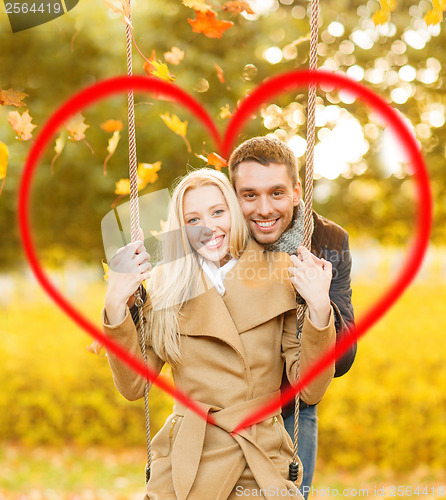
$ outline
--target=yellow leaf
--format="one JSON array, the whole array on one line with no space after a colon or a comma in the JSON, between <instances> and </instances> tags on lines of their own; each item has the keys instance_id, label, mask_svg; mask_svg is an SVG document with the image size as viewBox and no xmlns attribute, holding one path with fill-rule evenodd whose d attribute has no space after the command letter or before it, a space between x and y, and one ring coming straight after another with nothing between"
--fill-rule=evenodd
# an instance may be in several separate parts
<instances>
[{"instance_id":1,"label":"yellow leaf","mask_svg":"<svg viewBox=\"0 0 446 500\"><path fill-rule=\"evenodd\" d=\"M20 102L29 95L23 92L16 91L11 88L7 90L0 90L0 105L11 105L17 107L25 106L24 102Z\"/></svg>"},{"instance_id":2,"label":"yellow leaf","mask_svg":"<svg viewBox=\"0 0 446 500\"><path fill-rule=\"evenodd\" d=\"M390 19L391 14L390 11L381 9L381 10L377 11L372 17L372 21L374 22L375 26L381 25L387 23Z\"/></svg>"},{"instance_id":3,"label":"yellow leaf","mask_svg":"<svg viewBox=\"0 0 446 500\"><path fill-rule=\"evenodd\" d=\"M7 146L2 142L0 142L0 180L4 179L6 177L7 169L7 165L9 156L9 152Z\"/></svg>"},{"instance_id":4,"label":"yellow leaf","mask_svg":"<svg viewBox=\"0 0 446 500\"><path fill-rule=\"evenodd\" d=\"M152 75L157 77L166 82L169 83L173 82L175 80L175 76L170 73L167 64L163 63L160 63L156 61L152 61L151 64L154 68L151 73Z\"/></svg>"},{"instance_id":5,"label":"yellow leaf","mask_svg":"<svg viewBox=\"0 0 446 500\"><path fill-rule=\"evenodd\" d=\"M229 104L224 105L226 106L220 107L219 119L226 119L232 116L232 114L229 108Z\"/></svg>"},{"instance_id":6,"label":"yellow leaf","mask_svg":"<svg viewBox=\"0 0 446 500\"><path fill-rule=\"evenodd\" d=\"M130 180L128 179L120 179L115 185L115 190L114 192L119 195L129 195L130 193ZM138 176L138 191L139 191L145 187L146 187L147 183L142 179Z\"/></svg>"},{"instance_id":7,"label":"yellow leaf","mask_svg":"<svg viewBox=\"0 0 446 500\"><path fill-rule=\"evenodd\" d=\"M104 122L100 125L101 129L109 133L122 130L123 129L123 125L122 121L118 120L113 120L111 119Z\"/></svg>"},{"instance_id":8,"label":"yellow leaf","mask_svg":"<svg viewBox=\"0 0 446 500\"><path fill-rule=\"evenodd\" d=\"M111 156L115 151L116 149L120 139L120 133L117 129L113 134L111 138L109 139L108 144L107 150Z\"/></svg>"},{"instance_id":9,"label":"yellow leaf","mask_svg":"<svg viewBox=\"0 0 446 500\"><path fill-rule=\"evenodd\" d=\"M137 173L138 177L142 179L146 184L151 184L155 182L159 177L157 173L161 168L161 161L158 161L152 164L146 163L139 163Z\"/></svg>"},{"instance_id":10,"label":"yellow leaf","mask_svg":"<svg viewBox=\"0 0 446 500\"><path fill-rule=\"evenodd\" d=\"M91 344L86 347L87 351L93 354L100 356L103 350L105 351L105 347L101 343L96 340L94 340Z\"/></svg>"},{"instance_id":11,"label":"yellow leaf","mask_svg":"<svg viewBox=\"0 0 446 500\"><path fill-rule=\"evenodd\" d=\"M193 9L200 12L206 12L210 10L211 6L207 4L204 0L182 0L182 2L185 6Z\"/></svg>"},{"instance_id":12,"label":"yellow leaf","mask_svg":"<svg viewBox=\"0 0 446 500\"><path fill-rule=\"evenodd\" d=\"M161 230L160 231L152 230L150 231L151 235L158 239L158 236L162 234L165 228L166 223L167 222L161 219L160 220L160 226Z\"/></svg>"},{"instance_id":13,"label":"yellow leaf","mask_svg":"<svg viewBox=\"0 0 446 500\"><path fill-rule=\"evenodd\" d=\"M65 139L63 135L62 134L56 139L55 144L54 150L58 156L59 155L60 155L65 145Z\"/></svg>"},{"instance_id":14,"label":"yellow leaf","mask_svg":"<svg viewBox=\"0 0 446 500\"><path fill-rule=\"evenodd\" d=\"M164 53L164 57L167 62L172 64L177 65L181 62L184 57L185 52L178 48L174 46L171 50L172 51Z\"/></svg>"},{"instance_id":15,"label":"yellow leaf","mask_svg":"<svg viewBox=\"0 0 446 500\"><path fill-rule=\"evenodd\" d=\"M37 126L32 124L32 118L27 110L21 115L16 111L12 111L8 113L8 121L11 126L18 135L18 139L24 141L28 140L32 138L32 130Z\"/></svg>"},{"instance_id":16,"label":"yellow leaf","mask_svg":"<svg viewBox=\"0 0 446 500\"><path fill-rule=\"evenodd\" d=\"M441 23L443 19L443 12L444 11L440 10L433 9L427 13L424 18L425 23L429 26L430 25L435 25Z\"/></svg>"},{"instance_id":17,"label":"yellow leaf","mask_svg":"<svg viewBox=\"0 0 446 500\"><path fill-rule=\"evenodd\" d=\"M171 115L168 113L160 115L162 119L167 126L167 127L180 136L185 137L187 132L188 121L181 121L176 114Z\"/></svg>"},{"instance_id":18,"label":"yellow leaf","mask_svg":"<svg viewBox=\"0 0 446 500\"><path fill-rule=\"evenodd\" d=\"M83 117L81 113L76 113L78 114L72 116L65 124L65 128L69 131L71 141L72 140L79 141L85 139L85 130L90 127L84 123L85 118Z\"/></svg>"},{"instance_id":19,"label":"yellow leaf","mask_svg":"<svg viewBox=\"0 0 446 500\"><path fill-rule=\"evenodd\" d=\"M109 267L107 263L102 260L101 261L104 271L104 277L103 275L104 280L108 280Z\"/></svg>"}]
</instances>

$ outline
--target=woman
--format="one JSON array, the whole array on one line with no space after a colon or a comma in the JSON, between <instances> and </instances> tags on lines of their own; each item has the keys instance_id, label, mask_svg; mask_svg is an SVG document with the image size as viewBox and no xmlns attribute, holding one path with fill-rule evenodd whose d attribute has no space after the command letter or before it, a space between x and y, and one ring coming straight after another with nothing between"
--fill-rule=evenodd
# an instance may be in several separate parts
<instances>
[{"instance_id":1,"label":"woman","mask_svg":"<svg viewBox=\"0 0 446 500\"><path fill-rule=\"evenodd\" d=\"M140 357L136 330L126 304L140 282L147 279L149 301L143 306L151 338L147 348L148 364L158 373L166 361L171 365L175 385L211 414L216 425L211 425L176 401L172 414L152 442L153 457L151 478L147 485L147 497L151 499L183 499L212 500L251 496L267 498L300 497L295 485L287 479L292 447L279 409L257 424L236 434L231 432L244 417L279 394L284 362L289 380L295 382L297 361L295 294L288 276L289 256L283 253L267 253L250 237L235 194L226 177L218 171L202 169L191 172L183 178L174 191L163 244L163 261L149 274L149 257L140 241L130 244L117 254L116 272L111 271L103 316L103 331L134 355ZM303 327L301 363L302 371L335 343L335 333L331 308L323 315L315 314L310 305ZM115 383L118 389L127 399L134 400L143 396L145 380L112 354L108 353ZM320 400L333 375L333 365L305 389L300 397L311 404ZM303 252L303 259L309 259L320 270L327 297L331 274L329 266ZM305 299L311 298L303 286ZM134 263L134 273L127 273Z\"/></svg>"}]
</instances>

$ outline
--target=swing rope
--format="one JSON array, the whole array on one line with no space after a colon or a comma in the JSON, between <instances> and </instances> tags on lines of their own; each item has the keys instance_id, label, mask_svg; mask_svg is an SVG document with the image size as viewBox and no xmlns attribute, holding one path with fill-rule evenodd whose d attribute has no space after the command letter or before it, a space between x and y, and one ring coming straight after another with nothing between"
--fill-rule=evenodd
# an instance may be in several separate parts
<instances>
[{"instance_id":1,"label":"swing rope","mask_svg":"<svg viewBox=\"0 0 446 500\"><path fill-rule=\"evenodd\" d=\"M304 185L305 189L304 202L305 202L303 246L311 250L312 224L311 225L312 211L314 164L315 131L316 83L310 83L308 94L307 127L307 147ZM131 242L139 240L139 230L140 226L138 196L137 165L134 102L134 93L132 88L128 90L128 126L129 148L130 211L131 223ZM318 23L319 19L319 0L311 0L310 43L309 70L317 70ZM144 362L147 363L146 347L147 337L147 325L143 313L141 287L135 293L135 304L138 308L139 322L139 333L138 338ZM289 467L289 477L294 483L298 479L298 444L299 392L295 398L295 411L293 461ZM147 448L146 483L150 480L151 469L151 453L150 420L148 399L149 385L147 381L144 391L145 423ZM131 1L128 0L129 13L126 25L126 42L127 70L128 76L133 76L132 62ZM299 374L302 329L306 307L306 303L298 304L297 312L298 323L297 336L299 347L298 351L297 372Z\"/></svg>"},{"instance_id":2,"label":"swing rope","mask_svg":"<svg viewBox=\"0 0 446 500\"><path fill-rule=\"evenodd\" d=\"M315 129L316 93L316 83L310 83L308 91L307 124L307 145L304 186L305 187L304 200L305 205L303 246L311 251L312 223L311 225L312 215L313 187L314 167ZM317 70L318 25L319 17L319 0L311 0L310 41L309 70L313 71ZM293 460L289 467L289 479L294 482L297 482L299 472L298 459L299 406L300 396L298 392L295 397L294 417L293 454ZM301 345L302 329L307 305L303 302L297 306L297 316L298 320L297 333L298 344L297 377L299 377L300 369Z\"/></svg>"},{"instance_id":3,"label":"swing rope","mask_svg":"<svg viewBox=\"0 0 446 500\"><path fill-rule=\"evenodd\" d=\"M128 126L129 148L129 169L130 193L131 242L137 241L140 237L139 232L140 225L138 197L137 163L134 102L134 94L133 89L129 89L128 94ZM147 325L143 313L143 301L140 287L135 293L135 304L138 308L139 326L138 338L145 366L147 363L146 345L147 339ZM147 381L144 388L144 398L145 420L147 451L147 462L145 470L146 478L146 483L149 482L151 469L151 446L149 405L148 401L149 385ZM127 70L128 76L132 76L133 72L132 67L132 36L130 22L131 24L131 0L128 1L129 9L128 23L126 23L126 42Z\"/></svg>"}]
</instances>

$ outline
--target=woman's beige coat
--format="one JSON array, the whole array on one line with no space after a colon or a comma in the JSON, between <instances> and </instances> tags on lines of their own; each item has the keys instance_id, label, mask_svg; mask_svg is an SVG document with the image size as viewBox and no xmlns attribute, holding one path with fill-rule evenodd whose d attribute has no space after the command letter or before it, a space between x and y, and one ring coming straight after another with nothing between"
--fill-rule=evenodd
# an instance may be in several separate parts
<instances>
[{"instance_id":1,"label":"woman's beige coat","mask_svg":"<svg viewBox=\"0 0 446 500\"><path fill-rule=\"evenodd\" d=\"M285 362L288 379L295 383L297 357L295 295L288 279L289 256L283 253L268 253L252 240L235 266L227 275L224 282L226 291L222 297L208 281L208 289L182 306L180 318L181 349L184 363L173 370L174 384L213 416L216 426L208 424L193 412L176 401L173 412L152 442L153 461L150 481L147 486L147 497L156 500L223 500L250 496L272 498L300 497L293 483L288 480L288 467L292 457L292 443L283 426L280 410L276 410L261 422L236 434L231 433L243 417L278 394ZM317 329L306 316L302 338L301 373L335 343L335 332L332 313L327 328ZM115 383L122 395L132 401L143 396L145 380L112 354L108 353ZM109 326L104 313L104 332L136 356L141 357L136 330L128 312L126 318L118 325ZM321 399L334 373L334 364L304 389L301 396L306 403L315 404ZM164 363L148 346L148 364L159 373Z\"/></svg>"}]
</instances>

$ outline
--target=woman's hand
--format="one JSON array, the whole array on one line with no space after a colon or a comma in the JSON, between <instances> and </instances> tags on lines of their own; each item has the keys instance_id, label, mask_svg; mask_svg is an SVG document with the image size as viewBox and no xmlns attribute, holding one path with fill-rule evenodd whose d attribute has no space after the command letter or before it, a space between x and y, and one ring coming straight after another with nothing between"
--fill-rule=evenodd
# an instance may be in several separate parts
<instances>
[{"instance_id":1,"label":"woman's hand","mask_svg":"<svg viewBox=\"0 0 446 500\"><path fill-rule=\"evenodd\" d=\"M130 243L118 250L115 256L111 259L108 280L108 290L105 299L105 306L109 323L113 325L121 322L125 318L126 304L130 307L134 304L133 294L144 280L148 279L151 267L150 260L150 256L147 252L143 242L143 234L141 229L140 235L142 240Z\"/></svg>"},{"instance_id":2,"label":"woman's hand","mask_svg":"<svg viewBox=\"0 0 446 500\"><path fill-rule=\"evenodd\" d=\"M328 325L331 309L329 291L332 278L332 266L330 262L324 259L319 259L304 247L300 246L298 249L298 255L290 257L293 266L289 268L291 282L296 290L306 302L309 310L310 319L316 327L322 328Z\"/></svg>"}]
</instances>

